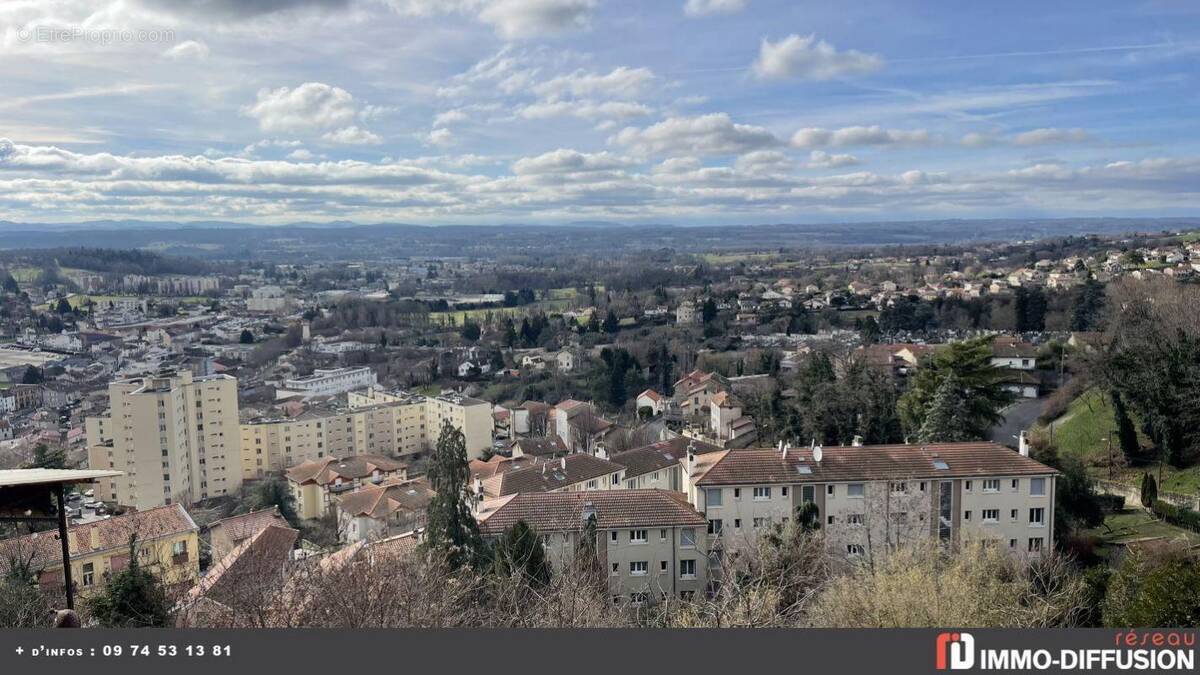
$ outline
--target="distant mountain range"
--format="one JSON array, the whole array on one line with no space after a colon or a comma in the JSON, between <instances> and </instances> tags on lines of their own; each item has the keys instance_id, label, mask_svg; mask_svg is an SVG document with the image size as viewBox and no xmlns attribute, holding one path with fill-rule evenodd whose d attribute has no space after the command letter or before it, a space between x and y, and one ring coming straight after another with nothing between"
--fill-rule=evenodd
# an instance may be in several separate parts
<instances>
[{"instance_id":1,"label":"distant mountain range","mask_svg":"<svg viewBox=\"0 0 1200 675\"><path fill-rule=\"evenodd\" d=\"M813 224L788 224L725 226L697 226L666 224L624 224L600 221L582 221L564 225L505 224L432 226L402 223L301 222L263 227L223 221L186 221L103 220L72 223L27 223L0 221L0 249L53 248L75 246L148 249L167 254L210 259L244 260L253 259L303 261L369 259L390 257L585 253L596 256L662 248L693 251L897 245L929 245L984 242L1014 242L1069 235L1173 232L1200 229L1200 217L1149 218L961 219Z\"/></svg>"}]
</instances>

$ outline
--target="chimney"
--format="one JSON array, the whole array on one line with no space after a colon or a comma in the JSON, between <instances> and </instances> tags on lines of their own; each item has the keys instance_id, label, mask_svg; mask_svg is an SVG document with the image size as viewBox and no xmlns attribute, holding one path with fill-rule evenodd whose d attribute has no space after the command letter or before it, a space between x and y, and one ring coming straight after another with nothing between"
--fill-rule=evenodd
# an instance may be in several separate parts
<instances>
[{"instance_id":1,"label":"chimney","mask_svg":"<svg viewBox=\"0 0 1200 675\"><path fill-rule=\"evenodd\" d=\"M603 459L609 459L609 457L605 447L603 443L598 443L596 449L596 457Z\"/></svg>"},{"instance_id":2,"label":"chimney","mask_svg":"<svg viewBox=\"0 0 1200 675\"><path fill-rule=\"evenodd\" d=\"M1021 430L1019 437L1019 451L1022 456L1029 457L1030 449L1027 436L1027 431Z\"/></svg>"},{"instance_id":3,"label":"chimney","mask_svg":"<svg viewBox=\"0 0 1200 675\"><path fill-rule=\"evenodd\" d=\"M90 541L89 539L89 546L91 550L99 550L101 546L99 527L93 526L89 528Z\"/></svg>"},{"instance_id":4,"label":"chimney","mask_svg":"<svg viewBox=\"0 0 1200 675\"><path fill-rule=\"evenodd\" d=\"M474 479L473 485L474 491L477 496L482 496L482 479L477 476Z\"/></svg>"},{"instance_id":5,"label":"chimney","mask_svg":"<svg viewBox=\"0 0 1200 675\"><path fill-rule=\"evenodd\" d=\"M560 460L560 468L564 470L567 468L566 465L566 458L564 455Z\"/></svg>"}]
</instances>

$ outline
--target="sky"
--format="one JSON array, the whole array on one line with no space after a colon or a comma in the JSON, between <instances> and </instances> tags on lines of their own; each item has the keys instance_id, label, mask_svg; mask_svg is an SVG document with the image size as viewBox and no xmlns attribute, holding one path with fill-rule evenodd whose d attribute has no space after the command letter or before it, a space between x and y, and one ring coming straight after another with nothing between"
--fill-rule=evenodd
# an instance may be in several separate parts
<instances>
[{"instance_id":1,"label":"sky","mask_svg":"<svg viewBox=\"0 0 1200 675\"><path fill-rule=\"evenodd\" d=\"M254 224L341 220L427 224L563 223L585 221L706 225L968 218L1197 215L1200 193L1200 2L1158 0L1024 2L679 0L3 0L0 4L0 221L61 222L107 219L236 221Z\"/></svg>"}]
</instances>

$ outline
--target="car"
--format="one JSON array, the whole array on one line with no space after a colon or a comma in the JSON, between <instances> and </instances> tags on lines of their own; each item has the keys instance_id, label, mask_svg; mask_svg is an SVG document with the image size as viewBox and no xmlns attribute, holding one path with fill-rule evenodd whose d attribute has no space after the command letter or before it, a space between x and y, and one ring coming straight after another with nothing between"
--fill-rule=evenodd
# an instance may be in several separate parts
<instances>
[{"instance_id":1,"label":"car","mask_svg":"<svg viewBox=\"0 0 1200 675\"><path fill-rule=\"evenodd\" d=\"M78 507L69 507L67 510L68 516L71 518L78 518L82 517L82 508Z\"/></svg>"},{"instance_id":2,"label":"car","mask_svg":"<svg viewBox=\"0 0 1200 675\"><path fill-rule=\"evenodd\" d=\"M102 503L100 503L95 510L96 515L103 515L107 513L107 507Z\"/></svg>"},{"instance_id":3,"label":"car","mask_svg":"<svg viewBox=\"0 0 1200 675\"><path fill-rule=\"evenodd\" d=\"M66 497L68 502L78 502L82 500L82 495L76 492L77 493L72 493Z\"/></svg>"},{"instance_id":4,"label":"car","mask_svg":"<svg viewBox=\"0 0 1200 675\"><path fill-rule=\"evenodd\" d=\"M100 501L93 499L89 499L83 503L82 507L85 509L94 510L102 506L102 504Z\"/></svg>"},{"instance_id":5,"label":"car","mask_svg":"<svg viewBox=\"0 0 1200 675\"><path fill-rule=\"evenodd\" d=\"M83 494L84 496L89 498L93 498L95 493L93 488L88 490L86 490Z\"/></svg>"}]
</instances>

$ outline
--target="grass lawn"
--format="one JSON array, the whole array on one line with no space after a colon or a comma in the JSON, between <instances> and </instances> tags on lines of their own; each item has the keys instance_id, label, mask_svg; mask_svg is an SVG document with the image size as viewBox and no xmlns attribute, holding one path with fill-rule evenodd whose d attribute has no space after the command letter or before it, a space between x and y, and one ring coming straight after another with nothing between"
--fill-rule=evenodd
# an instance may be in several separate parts
<instances>
[{"instance_id":1,"label":"grass lawn","mask_svg":"<svg viewBox=\"0 0 1200 675\"><path fill-rule=\"evenodd\" d=\"M1108 515L1101 526L1082 533L1096 537L1100 540L1099 553L1107 557L1116 545L1147 538L1157 538L1172 540L1183 537L1192 545L1200 545L1200 534L1171 525L1154 517L1139 507Z\"/></svg>"},{"instance_id":2,"label":"grass lawn","mask_svg":"<svg viewBox=\"0 0 1200 675\"><path fill-rule=\"evenodd\" d=\"M561 312L568 308L570 304L569 299L553 299L517 307L507 308L503 307L493 308L483 308L468 310L455 310L443 312L434 312L430 314L431 321L436 321L453 316L454 325L461 326L467 318L482 320L486 318L489 314L494 317L509 316L515 318L531 315L538 311L548 313Z\"/></svg>"}]
</instances>

